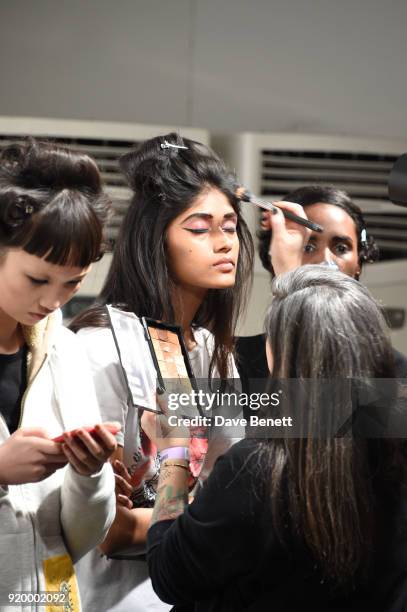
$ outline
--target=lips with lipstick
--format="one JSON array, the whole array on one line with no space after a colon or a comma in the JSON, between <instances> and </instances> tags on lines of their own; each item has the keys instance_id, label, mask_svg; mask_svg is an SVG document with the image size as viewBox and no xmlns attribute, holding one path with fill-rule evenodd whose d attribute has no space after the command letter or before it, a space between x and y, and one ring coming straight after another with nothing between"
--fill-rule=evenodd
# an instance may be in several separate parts
<instances>
[{"instance_id":1,"label":"lips with lipstick","mask_svg":"<svg viewBox=\"0 0 407 612\"><path fill-rule=\"evenodd\" d=\"M215 269L225 273L233 271L235 268L235 263L233 259L229 257L225 257L212 264Z\"/></svg>"}]
</instances>

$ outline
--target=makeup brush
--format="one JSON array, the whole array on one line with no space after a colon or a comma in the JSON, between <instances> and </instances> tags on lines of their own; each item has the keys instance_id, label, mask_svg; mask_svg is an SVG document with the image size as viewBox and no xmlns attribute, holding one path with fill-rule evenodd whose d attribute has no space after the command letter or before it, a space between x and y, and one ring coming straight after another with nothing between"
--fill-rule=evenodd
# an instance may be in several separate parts
<instances>
[{"instance_id":1,"label":"makeup brush","mask_svg":"<svg viewBox=\"0 0 407 612\"><path fill-rule=\"evenodd\" d=\"M277 209L282 210L284 217L298 224L306 227L314 231L319 233L323 231L323 227L299 216L291 212L281 208L267 201L258 198L249 191L243 187L239 187L235 193L236 197L242 201L251 203L254 205L266 210L273 212Z\"/></svg>"}]
</instances>

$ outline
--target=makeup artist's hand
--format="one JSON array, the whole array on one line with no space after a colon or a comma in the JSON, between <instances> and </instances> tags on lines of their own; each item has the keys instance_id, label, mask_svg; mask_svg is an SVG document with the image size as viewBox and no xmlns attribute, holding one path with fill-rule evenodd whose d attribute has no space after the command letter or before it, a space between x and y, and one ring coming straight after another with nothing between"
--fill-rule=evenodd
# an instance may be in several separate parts
<instances>
[{"instance_id":1,"label":"makeup artist's hand","mask_svg":"<svg viewBox=\"0 0 407 612\"><path fill-rule=\"evenodd\" d=\"M115 436L106 428L101 424L95 425L95 434L90 434L83 428L78 428L73 435L68 432L64 434L63 441L61 445L63 451L70 464L79 474L89 476L98 472L116 449L117 445Z\"/></svg>"},{"instance_id":2,"label":"makeup artist's hand","mask_svg":"<svg viewBox=\"0 0 407 612\"><path fill-rule=\"evenodd\" d=\"M141 425L143 430L157 448L159 452L167 448L180 446L189 447L190 435L189 429L178 422L179 417L176 413L168 414L167 402L164 395L157 395L157 402L162 410L162 414L158 414L145 410L141 418ZM171 422L167 419L170 418Z\"/></svg>"},{"instance_id":3,"label":"makeup artist's hand","mask_svg":"<svg viewBox=\"0 0 407 612\"><path fill-rule=\"evenodd\" d=\"M267 230L272 230L270 244L269 253L275 274L279 275L294 269L302 265L302 259L305 245L306 245L312 232L307 228L291 221L285 218L279 209L276 214L266 211L262 211L261 224L262 229ZM280 201L275 203L281 208L290 211L303 218L308 219L302 206L289 202Z\"/></svg>"}]
</instances>

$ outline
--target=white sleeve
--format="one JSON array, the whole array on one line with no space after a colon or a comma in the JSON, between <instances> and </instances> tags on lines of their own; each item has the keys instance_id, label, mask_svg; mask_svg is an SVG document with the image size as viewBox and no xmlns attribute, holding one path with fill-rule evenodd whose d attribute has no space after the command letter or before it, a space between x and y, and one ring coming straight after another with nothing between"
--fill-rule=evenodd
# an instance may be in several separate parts
<instances>
[{"instance_id":1,"label":"white sleeve","mask_svg":"<svg viewBox=\"0 0 407 612\"><path fill-rule=\"evenodd\" d=\"M99 472L91 476L80 475L69 465L64 469L63 480L60 491L61 501L60 517L66 544L74 562L103 540L115 517L116 503L114 491L115 483L112 468L109 463L105 463ZM49 362L54 380L54 391L64 427L71 429L87 423L93 425L102 421L98 407L91 373L86 355L77 337L65 328L60 328L54 352Z\"/></svg>"},{"instance_id":2,"label":"white sleeve","mask_svg":"<svg viewBox=\"0 0 407 612\"><path fill-rule=\"evenodd\" d=\"M79 474L68 464L61 489L61 521L65 538L66 544L74 563L96 546L103 541L115 517L116 507L114 491L115 483L112 467L109 463L105 463L99 473L89 476L84 476Z\"/></svg>"},{"instance_id":3,"label":"white sleeve","mask_svg":"<svg viewBox=\"0 0 407 612\"><path fill-rule=\"evenodd\" d=\"M117 351L112 334L109 328L89 328L79 331L77 336L87 355L91 370L99 408L103 421L118 421L123 428L116 436L119 445L124 446L124 434L128 408L128 392L122 372Z\"/></svg>"}]
</instances>

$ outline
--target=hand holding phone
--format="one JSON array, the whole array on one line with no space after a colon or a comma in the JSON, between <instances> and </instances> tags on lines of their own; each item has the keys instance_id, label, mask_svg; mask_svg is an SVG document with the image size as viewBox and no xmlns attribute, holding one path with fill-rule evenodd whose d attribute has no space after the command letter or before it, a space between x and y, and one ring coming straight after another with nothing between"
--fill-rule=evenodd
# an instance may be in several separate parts
<instances>
[{"instance_id":1,"label":"hand holding phone","mask_svg":"<svg viewBox=\"0 0 407 612\"><path fill-rule=\"evenodd\" d=\"M66 432L62 435L63 439L61 446L64 453L74 470L83 475L89 476L98 472L117 448L117 443L113 433L117 433L120 429L120 424L116 423L106 423L102 424L98 424L93 428L82 427L77 429L72 432Z\"/></svg>"},{"instance_id":2,"label":"hand holding phone","mask_svg":"<svg viewBox=\"0 0 407 612\"><path fill-rule=\"evenodd\" d=\"M54 442L43 428L19 428L5 442L0 445L0 485L24 484L31 482L40 482L68 463L60 445Z\"/></svg>"},{"instance_id":3,"label":"hand holding phone","mask_svg":"<svg viewBox=\"0 0 407 612\"><path fill-rule=\"evenodd\" d=\"M60 443L64 442L64 436L66 435L71 437L76 435L79 429L79 428L73 430L65 432L57 437L51 438L55 442ZM114 435L119 432L121 428L118 423L103 423L103 425L108 431ZM81 428L93 436L97 435L96 426L85 426Z\"/></svg>"}]
</instances>

